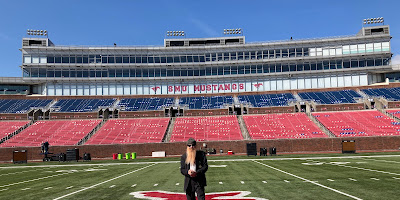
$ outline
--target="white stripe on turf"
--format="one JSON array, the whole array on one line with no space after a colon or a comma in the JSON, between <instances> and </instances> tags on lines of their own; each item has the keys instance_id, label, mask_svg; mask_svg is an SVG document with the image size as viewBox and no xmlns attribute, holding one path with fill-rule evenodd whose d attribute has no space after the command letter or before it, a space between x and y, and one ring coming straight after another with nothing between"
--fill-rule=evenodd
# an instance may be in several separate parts
<instances>
[{"instance_id":1,"label":"white stripe on turf","mask_svg":"<svg viewBox=\"0 0 400 200\"><path fill-rule=\"evenodd\" d=\"M45 179L50 178L51 178L63 175L73 173L71 172L67 172L69 173L65 173L54 175L49 176L45 177L38 178L25 181L14 183L9 184L0 186L0 188L4 187L8 187L9 186L21 184L31 182Z\"/></svg>"},{"instance_id":2,"label":"white stripe on turf","mask_svg":"<svg viewBox=\"0 0 400 200\"><path fill-rule=\"evenodd\" d=\"M55 200L61 199L72 195L86 190L89 189L90 189L103 184L120 178L125 176L139 171L155 165L157 164L152 164L147 166L146 166L142 168L129 172L119 176L113 178L102 182L80 190L70 193L54 199Z\"/></svg>"},{"instance_id":3,"label":"white stripe on turf","mask_svg":"<svg viewBox=\"0 0 400 200\"><path fill-rule=\"evenodd\" d=\"M330 164L334 166L339 166L349 168L362 170L381 173L387 174L400 176L400 174L389 172L382 171L370 169L358 167L351 166L339 164ZM331 163L326 163L329 164Z\"/></svg>"},{"instance_id":4,"label":"white stripe on turf","mask_svg":"<svg viewBox=\"0 0 400 200\"><path fill-rule=\"evenodd\" d=\"M392 157L400 157L400 155L380 155L378 156L349 156L327 157L315 157L309 158L311 157L293 158L274 158L252 159L237 159L215 160L208 160L208 162L215 162L236 161L260 161L267 160L272 161L293 160L304 160L317 159L315 160L322 159L337 159L358 158L372 158L377 157L375 158ZM160 162L143 162L121 163L113 163L91 164L77 164L55 165L48 165L26 166L20 166L4 167L0 167L0 169L6 169L25 168L32 168L53 167L61 167L82 166L100 166L105 167L103 166L124 165L134 165L155 164L163 164L180 163L180 161L164 161Z\"/></svg>"},{"instance_id":5,"label":"white stripe on turf","mask_svg":"<svg viewBox=\"0 0 400 200\"><path fill-rule=\"evenodd\" d=\"M298 176L285 171L279 169L268 165L254 160L254 162L258 163L259 164L270 168L283 173L294 177L310 183L335 192L346 196L354 199L361 200L363 200L362 199L346 193L340 191L329 187L316 182L312 181L309 180Z\"/></svg>"}]
</instances>

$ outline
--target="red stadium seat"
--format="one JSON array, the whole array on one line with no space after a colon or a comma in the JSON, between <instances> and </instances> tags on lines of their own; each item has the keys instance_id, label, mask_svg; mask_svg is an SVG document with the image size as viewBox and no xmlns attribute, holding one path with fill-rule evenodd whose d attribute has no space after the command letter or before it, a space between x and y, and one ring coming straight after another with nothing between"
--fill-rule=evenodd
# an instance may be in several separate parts
<instances>
[{"instance_id":1,"label":"red stadium seat","mask_svg":"<svg viewBox=\"0 0 400 200\"><path fill-rule=\"evenodd\" d=\"M56 120L54 121L38 121L10 139L0 145L0 147L8 147L31 146L40 146L44 141L48 141L52 146L56 146L75 145L101 122L101 120Z\"/></svg>"},{"instance_id":2,"label":"red stadium seat","mask_svg":"<svg viewBox=\"0 0 400 200\"><path fill-rule=\"evenodd\" d=\"M175 142L186 141L191 137L199 141L212 141L235 140L241 140L243 139L238 122L236 116L230 115L232 116L225 116L203 117L192 117L176 118L175 124L171 138L169 142Z\"/></svg>"},{"instance_id":3,"label":"red stadium seat","mask_svg":"<svg viewBox=\"0 0 400 200\"><path fill-rule=\"evenodd\" d=\"M313 113L314 116L327 128L335 135L338 137L347 137L370 136L381 136L400 135L400 123L390 118L378 111L371 110L369 111L360 111L338 112L333 112Z\"/></svg>"},{"instance_id":4,"label":"red stadium seat","mask_svg":"<svg viewBox=\"0 0 400 200\"><path fill-rule=\"evenodd\" d=\"M145 118L141 119L111 119L106 122L99 131L90 138L85 144L86 145L111 144L139 143L161 143L169 123L169 118Z\"/></svg>"},{"instance_id":5,"label":"red stadium seat","mask_svg":"<svg viewBox=\"0 0 400 200\"><path fill-rule=\"evenodd\" d=\"M312 138L329 137L321 131L304 113L286 113L284 114L277 114L255 115L249 115L243 116L246 125L249 133L252 139L272 139L295 138Z\"/></svg>"}]
</instances>

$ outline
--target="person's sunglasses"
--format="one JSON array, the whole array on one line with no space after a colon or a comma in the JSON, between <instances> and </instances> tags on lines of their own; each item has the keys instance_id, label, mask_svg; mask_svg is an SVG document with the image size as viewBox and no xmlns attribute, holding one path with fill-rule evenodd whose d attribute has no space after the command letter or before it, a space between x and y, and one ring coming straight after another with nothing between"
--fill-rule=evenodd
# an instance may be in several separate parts
<instances>
[{"instance_id":1,"label":"person's sunglasses","mask_svg":"<svg viewBox=\"0 0 400 200\"><path fill-rule=\"evenodd\" d=\"M196 145L194 145L189 144L189 145L186 146L190 147L194 147Z\"/></svg>"}]
</instances>

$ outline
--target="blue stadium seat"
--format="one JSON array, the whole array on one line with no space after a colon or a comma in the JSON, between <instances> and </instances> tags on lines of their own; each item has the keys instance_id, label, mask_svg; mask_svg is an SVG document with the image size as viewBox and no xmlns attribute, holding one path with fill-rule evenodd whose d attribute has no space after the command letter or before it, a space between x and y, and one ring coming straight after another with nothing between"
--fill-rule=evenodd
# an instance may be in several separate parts
<instances>
[{"instance_id":1,"label":"blue stadium seat","mask_svg":"<svg viewBox=\"0 0 400 200\"><path fill-rule=\"evenodd\" d=\"M400 99L400 89L399 87L397 88L384 88L370 89L366 89L360 90L369 96L372 97L383 97L391 101L399 101Z\"/></svg>"},{"instance_id":2,"label":"blue stadium seat","mask_svg":"<svg viewBox=\"0 0 400 200\"><path fill-rule=\"evenodd\" d=\"M116 99L60 99L56 104L51 107L55 108L59 108L60 109L56 111L58 112L92 112L96 111L100 107L110 107L114 103Z\"/></svg>"},{"instance_id":3,"label":"blue stadium seat","mask_svg":"<svg viewBox=\"0 0 400 200\"><path fill-rule=\"evenodd\" d=\"M356 103L355 97L356 98L360 98L362 97L358 93L353 90L342 90L340 91L336 91L316 92L312 92L298 93L299 96L304 100L310 100L314 101L319 104L331 104L352 103Z\"/></svg>"},{"instance_id":4,"label":"blue stadium seat","mask_svg":"<svg viewBox=\"0 0 400 200\"><path fill-rule=\"evenodd\" d=\"M155 110L159 110L163 108L163 107L167 107L171 106L174 102L174 98L130 98L128 99L121 99L117 106L122 107L123 107L125 111L136 111Z\"/></svg>"},{"instance_id":5,"label":"blue stadium seat","mask_svg":"<svg viewBox=\"0 0 400 200\"><path fill-rule=\"evenodd\" d=\"M295 97L290 93L284 93L280 94L271 94L251 95L242 95L238 96L239 102L243 104L250 104L254 107L265 107L284 106L288 106L290 101L294 101Z\"/></svg>"},{"instance_id":6,"label":"blue stadium seat","mask_svg":"<svg viewBox=\"0 0 400 200\"><path fill-rule=\"evenodd\" d=\"M20 100L12 99L0 99L0 113L25 113L30 110L31 107L44 107L48 105L52 100L36 100L18 99Z\"/></svg>"},{"instance_id":7,"label":"blue stadium seat","mask_svg":"<svg viewBox=\"0 0 400 200\"><path fill-rule=\"evenodd\" d=\"M179 99L179 103L181 106L185 105L189 105L189 109L219 109L224 108L226 104L233 104L233 97L231 96L217 96L207 97L202 96L198 97L183 97Z\"/></svg>"}]
</instances>

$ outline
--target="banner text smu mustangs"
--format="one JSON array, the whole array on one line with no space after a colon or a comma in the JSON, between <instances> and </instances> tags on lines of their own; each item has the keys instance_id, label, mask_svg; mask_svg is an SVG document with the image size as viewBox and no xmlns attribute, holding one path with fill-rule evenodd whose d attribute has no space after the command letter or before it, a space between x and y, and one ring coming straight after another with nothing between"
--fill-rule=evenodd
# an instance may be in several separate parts
<instances>
[{"instance_id":1,"label":"banner text smu mustangs","mask_svg":"<svg viewBox=\"0 0 400 200\"><path fill-rule=\"evenodd\" d=\"M242 83L238 83L240 84L233 83L235 84L216 84L198 85L194 85L194 91L221 91L228 90L226 91L234 90L238 90L236 89L243 90L244 88L244 84ZM188 91L188 86L168 86L168 92L184 92Z\"/></svg>"}]
</instances>

